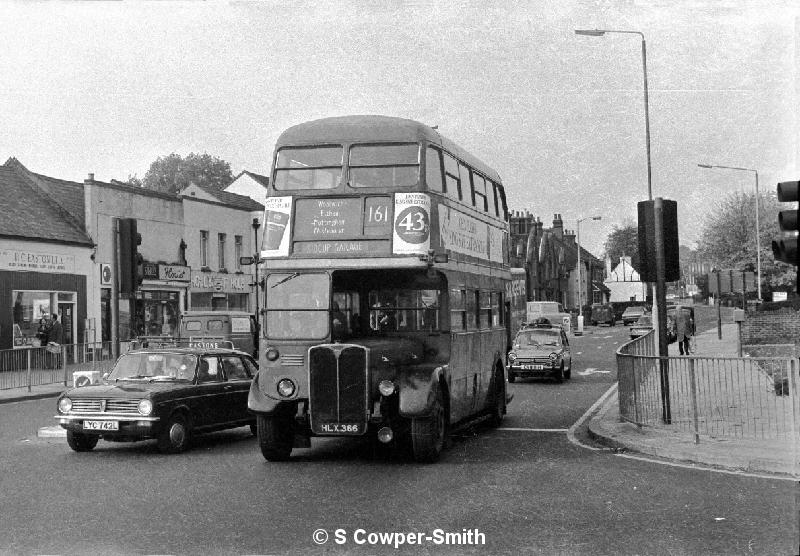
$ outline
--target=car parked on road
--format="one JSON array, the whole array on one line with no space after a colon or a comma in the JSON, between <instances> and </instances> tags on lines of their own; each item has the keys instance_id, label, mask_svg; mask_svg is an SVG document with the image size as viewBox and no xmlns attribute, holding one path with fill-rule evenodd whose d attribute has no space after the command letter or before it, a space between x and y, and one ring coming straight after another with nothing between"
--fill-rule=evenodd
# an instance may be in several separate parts
<instances>
[{"instance_id":1,"label":"car parked on road","mask_svg":"<svg viewBox=\"0 0 800 556\"><path fill-rule=\"evenodd\" d=\"M600 324L606 324L610 326L614 326L616 321L615 311L611 304L593 304L591 307L590 321L591 325L596 326Z\"/></svg>"},{"instance_id":2,"label":"car parked on road","mask_svg":"<svg viewBox=\"0 0 800 556\"><path fill-rule=\"evenodd\" d=\"M249 425L255 435L255 417L247 411L247 398L252 379L257 370L257 364L250 355L233 349L194 347L181 347L167 341L158 346L151 340L148 348L133 350L122 355L101 383L68 390L58 398L56 419L67 432L67 443L75 452L91 451L101 439L112 441L133 441L156 439L160 452L177 453L188 449L193 434Z\"/></svg>"},{"instance_id":3,"label":"car parked on road","mask_svg":"<svg viewBox=\"0 0 800 556\"><path fill-rule=\"evenodd\" d=\"M644 306L631 306L626 308L622 314L621 318L623 325L627 326L632 324L636 322L640 317L644 315L648 312Z\"/></svg>"},{"instance_id":4,"label":"car parked on road","mask_svg":"<svg viewBox=\"0 0 800 556\"><path fill-rule=\"evenodd\" d=\"M508 381L514 383L517 377L551 377L560 382L571 377L572 357L568 337L561 326L553 326L548 323L530 325L523 328L517 333L512 343L512 349L508 355Z\"/></svg>"},{"instance_id":5,"label":"car parked on road","mask_svg":"<svg viewBox=\"0 0 800 556\"><path fill-rule=\"evenodd\" d=\"M630 338L633 339L637 338L646 334L653 329L653 324L652 315L648 313L648 314L641 315L630 329Z\"/></svg>"}]
</instances>

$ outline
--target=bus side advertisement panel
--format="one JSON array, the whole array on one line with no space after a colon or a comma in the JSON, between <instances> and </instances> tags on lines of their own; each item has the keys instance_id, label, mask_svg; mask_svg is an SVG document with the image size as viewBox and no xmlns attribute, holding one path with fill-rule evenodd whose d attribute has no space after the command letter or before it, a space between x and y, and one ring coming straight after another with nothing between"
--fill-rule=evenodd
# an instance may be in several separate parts
<instances>
[{"instance_id":1,"label":"bus side advertisement panel","mask_svg":"<svg viewBox=\"0 0 800 556\"><path fill-rule=\"evenodd\" d=\"M443 247L451 251L499 263L504 263L503 253L504 231L478 219L451 208L443 204L439 204L439 226L441 239Z\"/></svg>"}]
</instances>

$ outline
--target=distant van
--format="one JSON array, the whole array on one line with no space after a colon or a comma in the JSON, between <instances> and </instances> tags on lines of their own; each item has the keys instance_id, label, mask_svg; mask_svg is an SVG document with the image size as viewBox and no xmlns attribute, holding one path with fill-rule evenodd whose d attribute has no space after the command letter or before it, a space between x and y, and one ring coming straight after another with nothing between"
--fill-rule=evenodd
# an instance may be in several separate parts
<instances>
[{"instance_id":1,"label":"distant van","mask_svg":"<svg viewBox=\"0 0 800 556\"><path fill-rule=\"evenodd\" d=\"M613 306L609 304L593 304L591 307L590 323L594 326L601 324L607 324L610 326L615 326L616 318Z\"/></svg>"},{"instance_id":2,"label":"distant van","mask_svg":"<svg viewBox=\"0 0 800 556\"><path fill-rule=\"evenodd\" d=\"M180 326L180 338L201 342L204 346L213 347L214 341L232 341L234 348L249 354L253 354L255 350L254 342L255 332L255 320L252 314L241 311L186 311L181 315ZM221 343L219 347L224 347Z\"/></svg>"}]
</instances>

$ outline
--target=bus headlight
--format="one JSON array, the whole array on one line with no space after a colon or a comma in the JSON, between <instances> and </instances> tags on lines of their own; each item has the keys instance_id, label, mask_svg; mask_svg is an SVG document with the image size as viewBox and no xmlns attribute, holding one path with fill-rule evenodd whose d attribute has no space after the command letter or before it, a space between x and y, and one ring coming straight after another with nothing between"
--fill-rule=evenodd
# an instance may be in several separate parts
<instances>
[{"instance_id":1,"label":"bus headlight","mask_svg":"<svg viewBox=\"0 0 800 556\"><path fill-rule=\"evenodd\" d=\"M382 395L387 397L393 394L395 390L395 386L393 382L388 380L384 380L380 382L378 387L379 391Z\"/></svg>"},{"instance_id":2,"label":"bus headlight","mask_svg":"<svg viewBox=\"0 0 800 556\"><path fill-rule=\"evenodd\" d=\"M509 352L508 357L509 361L513 362L514 361L518 358L517 357L516 353L512 351L513 352Z\"/></svg>"},{"instance_id":3,"label":"bus headlight","mask_svg":"<svg viewBox=\"0 0 800 556\"><path fill-rule=\"evenodd\" d=\"M58 403L58 408L59 412L64 413L68 413L72 408L72 401L69 397L65 397L60 399Z\"/></svg>"},{"instance_id":4,"label":"bus headlight","mask_svg":"<svg viewBox=\"0 0 800 556\"><path fill-rule=\"evenodd\" d=\"M141 415L151 415L153 408L153 404L151 400L147 399L141 399L138 404L138 410Z\"/></svg>"},{"instance_id":5,"label":"bus headlight","mask_svg":"<svg viewBox=\"0 0 800 556\"><path fill-rule=\"evenodd\" d=\"M265 356L268 361L276 361L279 357L279 353L277 349L273 348L269 348L266 352Z\"/></svg>"},{"instance_id":6,"label":"bus headlight","mask_svg":"<svg viewBox=\"0 0 800 556\"><path fill-rule=\"evenodd\" d=\"M277 386L277 390L279 394L283 397L290 397L294 394L295 390L295 385L292 380L288 379L283 379L278 382Z\"/></svg>"}]
</instances>

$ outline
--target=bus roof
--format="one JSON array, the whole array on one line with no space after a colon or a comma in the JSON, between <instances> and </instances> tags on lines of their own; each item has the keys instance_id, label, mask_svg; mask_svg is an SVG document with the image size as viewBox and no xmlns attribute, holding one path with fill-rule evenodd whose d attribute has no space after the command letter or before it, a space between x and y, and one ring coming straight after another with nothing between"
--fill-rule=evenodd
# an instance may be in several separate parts
<instances>
[{"instance_id":1,"label":"bus roof","mask_svg":"<svg viewBox=\"0 0 800 556\"><path fill-rule=\"evenodd\" d=\"M501 183L501 178L494 169L448 139L440 135L438 131L429 126L413 120L395 117L376 115L352 115L318 119L302 123L286 129L277 139L277 147L332 143L375 142L409 142L418 143L423 140L441 147L497 183Z\"/></svg>"}]
</instances>

